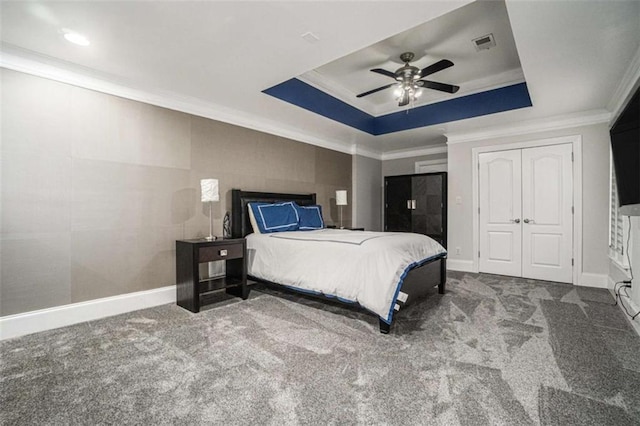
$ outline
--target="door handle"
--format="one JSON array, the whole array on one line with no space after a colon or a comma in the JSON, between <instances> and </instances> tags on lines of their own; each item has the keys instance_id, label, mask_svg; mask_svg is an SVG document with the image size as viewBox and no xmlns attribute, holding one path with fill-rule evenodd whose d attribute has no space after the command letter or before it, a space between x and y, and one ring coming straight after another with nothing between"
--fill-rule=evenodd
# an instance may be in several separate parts
<instances>
[{"instance_id":1,"label":"door handle","mask_svg":"<svg viewBox=\"0 0 640 426\"><path fill-rule=\"evenodd\" d=\"M412 210L415 210L416 208L416 200L411 200L411 206Z\"/></svg>"},{"instance_id":2,"label":"door handle","mask_svg":"<svg viewBox=\"0 0 640 426\"><path fill-rule=\"evenodd\" d=\"M536 222L532 219L525 218L523 221L528 224L528 223L532 223Z\"/></svg>"},{"instance_id":3,"label":"door handle","mask_svg":"<svg viewBox=\"0 0 640 426\"><path fill-rule=\"evenodd\" d=\"M407 209L411 210L412 203L410 202L413 200L407 200Z\"/></svg>"},{"instance_id":4,"label":"door handle","mask_svg":"<svg viewBox=\"0 0 640 426\"><path fill-rule=\"evenodd\" d=\"M519 218L517 219L511 219L511 222L513 222L517 224L520 223L520 219Z\"/></svg>"}]
</instances>

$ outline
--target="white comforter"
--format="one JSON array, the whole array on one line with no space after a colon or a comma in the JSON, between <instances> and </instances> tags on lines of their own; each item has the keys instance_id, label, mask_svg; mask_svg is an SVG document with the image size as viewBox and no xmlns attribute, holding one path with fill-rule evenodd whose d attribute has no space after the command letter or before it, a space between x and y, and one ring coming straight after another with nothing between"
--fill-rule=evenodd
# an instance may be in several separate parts
<instances>
[{"instance_id":1,"label":"white comforter","mask_svg":"<svg viewBox=\"0 0 640 426\"><path fill-rule=\"evenodd\" d=\"M409 233L368 232L332 229L323 229L315 231L303 231L266 234L251 234L247 236L248 266L249 275L268 281L293 287L299 290L320 293L356 302L378 315L385 321L390 322L400 286L408 270L435 257L442 256L446 251L441 245L425 235Z\"/></svg>"}]
</instances>

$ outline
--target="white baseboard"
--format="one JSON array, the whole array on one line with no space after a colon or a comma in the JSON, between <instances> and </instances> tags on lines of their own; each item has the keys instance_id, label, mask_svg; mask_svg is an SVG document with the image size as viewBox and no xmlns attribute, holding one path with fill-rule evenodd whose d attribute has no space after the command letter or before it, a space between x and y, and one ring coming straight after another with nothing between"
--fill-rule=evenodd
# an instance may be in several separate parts
<instances>
[{"instance_id":1,"label":"white baseboard","mask_svg":"<svg viewBox=\"0 0 640 426\"><path fill-rule=\"evenodd\" d=\"M34 333L66 326L156 306L176 302L176 285L93 300L7 316L0 318L0 340L8 339Z\"/></svg>"},{"instance_id":2,"label":"white baseboard","mask_svg":"<svg viewBox=\"0 0 640 426\"><path fill-rule=\"evenodd\" d=\"M608 275L604 274L585 273L583 272L580 277L580 282L575 284L581 286L601 288L608 288L608 283L609 279Z\"/></svg>"},{"instance_id":3,"label":"white baseboard","mask_svg":"<svg viewBox=\"0 0 640 426\"><path fill-rule=\"evenodd\" d=\"M450 270L464 272L474 272L474 262L470 260L447 259L447 269Z\"/></svg>"},{"instance_id":4,"label":"white baseboard","mask_svg":"<svg viewBox=\"0 0 640 426\"><path fill-rule=\"evenodd\" d=\"M576 283L576 285L600 288L608 288L609 280L608 275L602 274L586 273L582 273L580 277L580 282ZM447 259L447 269L449 270L474 273L474 262L469 260Z\"/></svg>"}]
</instances>

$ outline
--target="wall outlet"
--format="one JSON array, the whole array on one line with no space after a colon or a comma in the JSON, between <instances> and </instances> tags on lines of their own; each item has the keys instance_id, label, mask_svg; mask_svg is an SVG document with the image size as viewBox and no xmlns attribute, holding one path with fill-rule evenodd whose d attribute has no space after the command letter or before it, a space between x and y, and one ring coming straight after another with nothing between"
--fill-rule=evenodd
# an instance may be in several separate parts
<instances>
[{"instance_id":1,"label":"wall outlet","mask_svg":"<svg viewBox=\"0 0 640 426\"><path fill-rule=\"evenodd\" d=\"M460 255L461 253L461 248L459 247L455 247L455 251L456 255Z\"/></svg>"}]
</instances>

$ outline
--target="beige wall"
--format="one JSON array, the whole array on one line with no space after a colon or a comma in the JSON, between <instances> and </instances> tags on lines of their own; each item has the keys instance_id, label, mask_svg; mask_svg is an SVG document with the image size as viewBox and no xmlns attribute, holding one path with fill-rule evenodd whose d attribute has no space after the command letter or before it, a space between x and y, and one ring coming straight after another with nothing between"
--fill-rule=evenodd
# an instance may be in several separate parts
<instances>
[{"instance_id":1,"label":"beige wall","mask_svg":"<svg viewBox=\"0 0 640 426\"><path fill-rule=\"evenodd\" d=\"M452 144L448 145L448 201L449 258L453 260L472 261L472 222L473 218L472 205L472 148L486 146L537 140L572 135L582 135L583 166L583 271L588 273L608 275L608 225L609 203L609 146L610 142L607 124L600 124L569 129L488 140L487 141ZM460 197L462 201L461 205L455 204L456 197ZM455 254L455 247L460 247L461 253Z\"/></svg>"},{"instance_id":2,"label":"beige wall","mask_svg":"<svg viewBox=\"0 0 640 426\"><path fill-rule=\"evenodd\" d=\"M381 219L382 215L382 190L383 186L381 170L381 161L374 159L358 155L354 155L352 160L353 180L353 225L357 227L363 227L367 230L376 231L381 231L382 227Z\"/></svg>"},{"instance_id":3,"label":"beige wall","mask_svg":"<svg viewBox=\"0 0 640 426\"><path fill-rule=\"evenodd\" d=\"M1 70L2 101L1 164L0 316L175 284L175 240L208 235L207 210L200 201L199 179L218 178L221 186L221 202L214 205L214 233L221 235L223 215L230 207L230 191L233 187L248 190L283 192L316 192L327 222L336 222L335 190L345 188L351 193L352 173L352 156L259 132L7 70ZM343 214L349 218L351 214L349 205Z\"/></svg>"}]
</instances>

